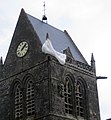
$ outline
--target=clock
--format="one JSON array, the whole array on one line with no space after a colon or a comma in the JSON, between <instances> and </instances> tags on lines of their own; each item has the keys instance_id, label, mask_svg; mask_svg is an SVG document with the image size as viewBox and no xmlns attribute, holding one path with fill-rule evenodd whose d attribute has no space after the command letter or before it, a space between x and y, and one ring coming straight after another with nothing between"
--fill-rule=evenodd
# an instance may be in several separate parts
<instances>
[{"instance_id":1,"label":"clock","mask_svg":"<svg viewBox=\"0 0 111 120\"><path fill-rule=\"evenodd\" d=\"M18 57L22 57L25 56L26 52L27 53L29 47L27 42L25 41L24 41L20 43L17 48L16 53Z\"/></svg>"}]
</instances>

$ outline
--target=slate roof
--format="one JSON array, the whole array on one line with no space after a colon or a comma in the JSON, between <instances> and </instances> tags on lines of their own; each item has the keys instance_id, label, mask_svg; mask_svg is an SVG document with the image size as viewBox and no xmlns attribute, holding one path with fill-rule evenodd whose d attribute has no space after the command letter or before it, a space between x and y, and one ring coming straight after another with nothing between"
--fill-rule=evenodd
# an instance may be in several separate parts
<instances>
[{"instance_id":1,"label":"slate roof","mask_svg":"<svg viewBox=\"0 0 111 120\"><path fill-rule=\"evenodd\" d=\"M38 36L42 44L44 43L46 39L46 35L47 33L49 34L49 38L51 41L53 46L57 51L62 53L63 51L64 50L68 48L69 47L74 58L74 59L83 63L87 64L86 60L84 58L73 41L70 37L67 32L63 31L60 30L46 23L45 23L38 19L28 14L27 15L27 16L32 25Z\"/></svg>"}]
</instances>

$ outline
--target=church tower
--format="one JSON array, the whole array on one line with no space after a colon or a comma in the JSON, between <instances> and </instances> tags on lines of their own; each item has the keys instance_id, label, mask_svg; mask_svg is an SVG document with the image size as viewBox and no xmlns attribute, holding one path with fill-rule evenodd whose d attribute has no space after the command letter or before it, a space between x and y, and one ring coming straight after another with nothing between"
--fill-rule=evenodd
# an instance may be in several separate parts
<instances>
[{"instance_id":1,"label":"church tower","mask_svg":"<svg viewBox=\"0 0 111 120\"><path fill-rule=\"evenodd\" d=\"M75 44L69 35L66 30L62 31L28 14L22 9L14 32L12 39L4 64L1 57L0 64L0 120L100 120L100 116L99 107L97 87L96 72L94 57L92 55L91 65L88 64ZM49 49L49 54L42 51L42 47L44 44L47 38L49 39L54 51L55 52L57 51L57 55L50 50ZM66 55L66 59L64 64L61 64L57 58L61 54L59 53Z\"/></svg>"}]
</instances>

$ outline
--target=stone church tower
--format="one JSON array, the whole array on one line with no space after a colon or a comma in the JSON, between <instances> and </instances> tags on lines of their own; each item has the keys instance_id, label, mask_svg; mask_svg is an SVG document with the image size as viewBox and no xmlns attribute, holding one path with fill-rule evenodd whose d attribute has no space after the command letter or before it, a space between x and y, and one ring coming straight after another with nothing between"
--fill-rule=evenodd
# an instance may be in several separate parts
<instances>
[{"instance_id":1,"label":"stone church tower","mask_svg":"<svg viewBox=\"0 0 111 120\"><path fill-rule=\"evenodd\" d=\"M100 116L98 99L97 86L95 63L93 55L92 54L91 65L88 64L69 35L66 31L62 31L44 22L39 20L28 14L22 9L15 29L9 49L4 63L0 59L0 120L100 120ZM59 52L63 52L67 56L65 65L61 65L55 57L49 54L42 53L42 46L46 39L46 34L48 34L54 48Z\"/></svg>"}]
</instances>

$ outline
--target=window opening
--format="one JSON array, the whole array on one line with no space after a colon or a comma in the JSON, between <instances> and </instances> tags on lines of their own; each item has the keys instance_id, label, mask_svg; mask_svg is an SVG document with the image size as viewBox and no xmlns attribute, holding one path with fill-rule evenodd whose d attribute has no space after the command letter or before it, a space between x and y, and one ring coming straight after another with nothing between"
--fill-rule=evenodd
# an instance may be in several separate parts
<instances>
[{"instance_id":1,"label":"window opening","mask_svg":"<svg viewBox=\"0 0 111 120\"><path fill-rule=\"evenodd\" d=\"M70 79L71 78L67 77L64 85L64 92L65 106L65 112L69 114L73 114L73 110L72 97L72 89L70 81Z\"/></svg>"},{"instance_id":2,"label":"window opening","mask_svg":"<svg viewBox=\"0 0 111 120\"><path fill-rule=\"evenodd\" d=\"M35 107L34 94L34 89L33 82L31 81L29 81L27 85L26 94L26 105L27 111L27 115L30 116L34 115L35 111Z\"/></svg>"},{"instance_id":3,"label":"window opening","mask_svg":"<svg viewBox=\"0 0 111 120\"><path fill-rule=\"evenodd\" d=\"M23 118L23 104L22 106L23 99L23 95L21 90L20 85L17 85L15 91L15 120L19 120Z\"/></svg>"},{"instance_id":4,"label":"window opening","mask_svg":"<svg viewBox=\"0 0 111 120\"><path fill-rule=\"evenodd\" d=\"M80 82L77 82L76 87L76 112L77 116L84 117L84 89L82 85L81 86Z\"/></svg>"}]
</instances>

